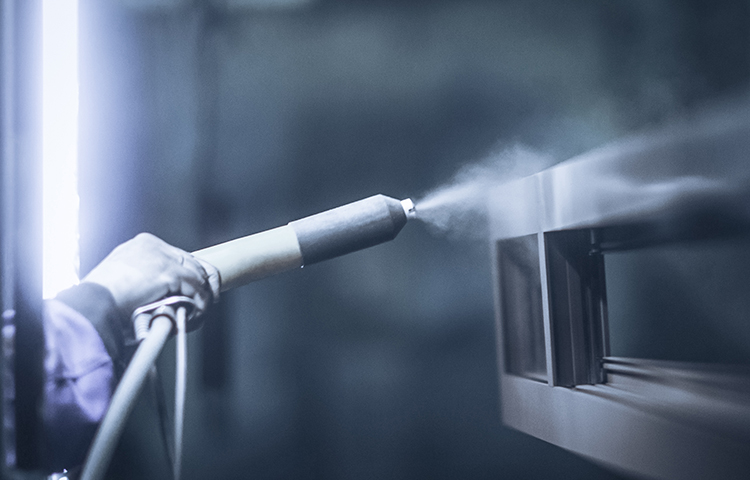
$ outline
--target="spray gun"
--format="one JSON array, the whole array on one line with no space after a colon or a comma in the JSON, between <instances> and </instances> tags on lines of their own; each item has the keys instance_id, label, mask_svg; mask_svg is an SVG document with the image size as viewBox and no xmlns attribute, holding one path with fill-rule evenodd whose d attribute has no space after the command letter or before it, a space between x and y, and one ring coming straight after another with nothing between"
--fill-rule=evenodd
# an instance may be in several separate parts
<instances>
[{"instance_id":1,"label":"spray gun","mask_svg":"<svg viewBox=\"0 0 750 480\"><path fill-rule=\"evenodd\" d=\"M414 203L409 199L400 201L383 195L374 196L292 222L284 226L251 235L194 252L195 256L204 260L216 267L220 271L222 291L292 269L316 263L373 246L394 239L410 218L416 215Z\"/></svg>"},{"instance_id":2,"label":"spray gun","mask_svg":"<svg viewBox=\"0 0 750 480\"><path fill-rule=\"evenodd\" d=\"M371 197L295 221L283 226L237 239L194 252L195 256L210 263L220 271L222 292L288 270L316 263L386 242L395 238L410 218L416 217L416 207L410 199L400 201L383 195L376 195ZM185 365L185 334L191 299L184 297L172 297L135 311L145 319L144 337L110 402L110 406L97 432L87 457L81 476L81 480L97 480L102 478L129 415L150 371L174 328L177 324L177 363ZM183 368L177 368L178 374L176 380L174 476L179 479L185 373Z\"/></svg>"}]
</instances>

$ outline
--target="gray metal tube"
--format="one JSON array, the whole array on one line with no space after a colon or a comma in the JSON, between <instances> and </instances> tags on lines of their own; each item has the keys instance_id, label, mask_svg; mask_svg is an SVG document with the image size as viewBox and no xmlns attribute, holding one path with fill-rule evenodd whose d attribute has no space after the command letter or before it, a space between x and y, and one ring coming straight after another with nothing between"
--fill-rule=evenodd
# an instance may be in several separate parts
<instances>
[{"instance_id":1,"label":"gray metal tube","mask_svg":"<svg viewBox=\"0 0 750 480\"><path fill-rule=\"evenodd\" d=\"M392 240L400 231L414 213L413 203L409 200L400 201L383 195L377 195L292 222L285 226L254 234L194 252L195 256L215 266L220 272L223 291L282 272L339 256Z\"/></svg>"}]
</instances>

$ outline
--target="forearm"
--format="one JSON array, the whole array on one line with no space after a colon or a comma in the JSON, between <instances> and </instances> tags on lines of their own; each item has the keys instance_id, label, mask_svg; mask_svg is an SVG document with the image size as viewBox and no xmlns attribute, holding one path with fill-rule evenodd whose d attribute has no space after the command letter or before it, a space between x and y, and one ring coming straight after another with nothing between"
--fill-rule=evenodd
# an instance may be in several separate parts
<instances>
[{"instance_id":1,"label":"forearm","mask_svg":"<svg viewBox=\"0 0 750 480\"><path fill-rule=\"evenodd\" d=\"M126 359L124 336L120 328L123 324L111 296L107 290L99 286L83 284L61 293L56 299L45 301L43 320L45 335L45 387L42 412L45 459L49 468L57 470L74 466L82 462L98 425L106 412L118 375Z\"/></svg>"}]
</instances>

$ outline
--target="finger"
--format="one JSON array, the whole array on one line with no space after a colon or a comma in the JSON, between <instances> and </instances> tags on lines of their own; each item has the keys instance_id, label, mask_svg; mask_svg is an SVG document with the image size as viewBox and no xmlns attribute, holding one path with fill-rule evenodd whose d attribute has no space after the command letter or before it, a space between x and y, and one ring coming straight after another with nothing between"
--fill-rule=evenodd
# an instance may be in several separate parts
<instances>
[{"instance_id":1,"label":"finger","mask_svg":"<svg viewBox=\"0 0 750 480\"><path fill-rule=\"evenodd\" d=\"M164 252L173 257L178 259L181 258L185 259L192 258L192 255L188 252L163 241L161 246L164 250Z\"/></svg>"},{"instance_id":2,"label":"finger","mask_svg":"<svg viewBox=\"0 0 750 480\"><path fill-rule=\"evenodd\" d=\"M162 282L167 291L163 297L176 296L183 296L191 298L195 305L197 315L202 314L210 303L210 293L201 279L196 277L195 273L189 269L182 266L174 265L169 273L164 274Z\"/></svg>"},{"instance_id":3,"label":"finger","mask_svg":"<svg viewBox=\"0 0 750 480\"><path fill-rule=\"evenodd\" d=\"M195 257L190 253L165 243L164 245L170 248L170 256L173 256L179 264L195 272L203 281L209 283L208 287L213 294L214 287L210 284L211 276L214 273L218 278L218 271L212 266L206 262L202 261Z\"/></svg>"},{"instance_id":4,"label":"finger","mask_svg":"<svg viewBox=\"0 0 750 480\"><path fill-rule=\"evenodd\" d=\"M198 291L204 290L208 292L209 290L205 273L201 268L187 261L186 261L184 265L173 265L172 270L172 274L176 281L191 285L190 292L193 294ZM180 288L181 293L185 294L185 288Z\"/></svg>"},{"instance_id":5,"label":"finger","mask_svg":"<svg viewBox=\"0 0 750 480\"><path fill-rule=\"evenodd\" d=\"M175 266L175 273L181 282L180 293L193 299L200 313L206 310L208 306L212 303L212 291L208 281L208 275L200 264L191 257L184 260L184 264Z\"/></svg>"},{"instance_id":6,"label":"finger","mask_svg":"<svg viewBox=\"0 0 750 480\"><path fill-rule=\"evenodd\" d=\"M201 315L207 310L211 300L210 297L210 293L205 289L196 290L195 286L187 282L183 282L183 295L192 298L195 304L196 311L196 315Z\"/></svg>"},{"instance_id":7,"label":"finger","mask_svg":"<svg viewBox=\"0 0 750 480\"><path fill-rule=\"evenodd\" d=\"M219 273L213 266L206 264L208 268L189 253L162 240L152 235L144 235L142 240L149 242L154 249L160 251L167 263L167 270L169 278L169 286L170 294L180 294L191 298L195 301L198 315L203 313L218 296L219 284Z\"/></svg>"},{"instance_id":8,"label":"finger","mask_svg":"<svg viewBox=\"0 0 750 480\"><path fill-rule=\"evenodd\" d=\"M221 280L220 273L217 268L205 261L197 257L193 257L203 268L207 275L208 283L212 293L213 301L215 303L219 301L220 292L221 286Z\"/></svg>"},{"instance_id":9,"label":"finger","mask_svg":"<svg viewBox=\"0 0 750 480\"><path fill-rule=\"evenodd\" d=\"M198 272L204 282L204 286L207 291L209 304L218 302L220 292L220 275L218 270L211 264L191 255L191 254L186 253L183 259L185 267Z\"/></svg>"},{"instance_id":10,"label":"finger","mask_svg":"<svg viewBox=\"0 0 750 480\"><path fill-rule=\"evenodd\" d=\"M189 270L191 272L191 276L198 279L202 282L207 282L208 276L205 270L201 264L193 257L188 252L184 252L177 258L175 263L179 265L179 267Z\"/></svg>"}]
</instances>

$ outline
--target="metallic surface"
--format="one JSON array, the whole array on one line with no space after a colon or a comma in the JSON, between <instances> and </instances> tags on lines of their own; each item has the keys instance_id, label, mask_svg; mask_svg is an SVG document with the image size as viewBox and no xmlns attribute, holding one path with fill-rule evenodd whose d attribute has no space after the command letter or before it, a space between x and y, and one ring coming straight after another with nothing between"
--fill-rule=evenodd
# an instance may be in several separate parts
<instances>
[{"instance_id":1,"label":"metallic surface","mask_svg":"<svg viewBox=\"0 0 750 480\"><path fill-rule=\"evenodd\" d=\"M638 388L628 385L628 381L638 380L637 376L621 377L622 385L617 381L607 384L579 386L575 388L550 387L546 384L507 374L502 380L501 403L503 422L507 425L559 446L638 477L673 479L745 478L750 464L746 440L728 439L685 422L686 417L692 421L698 415L712 415L715 408L713 401L702 398L690 405L690 411L675 402L653 402L654 396L670 398L688 398L684 391L674 390L655 382L649 382ZM671 414L665 415L653 408L660 405ZM728 409L720 414L729 413Z\"/></svg>"},{"instance_id":2,"label":"metallic surface","mask_svg":"<svg viewBox=\"0 0 750 480\"><path fill-rule=\"evenodd\" d=\"M734 224L750 222L750 171L747 167L750 159L750 112L744 102L736 108L709 113L651 134L632 138L585 154L533 175L498 186L490 196L489 205L491 235L495 238L511 238L533 233L575 228L603 227L633 223L656 225L676 221L689 229L697 216L708 216Z\"/></svg>"},{"instance_id":3,"label":"metallic surface","mask_svg":"<svg viewBox=\"0 0 750 480\"><path fill-rule=\"evenodd\" d=\"M408 198L401 201L401 204L408 219L409 218L414 218L417 214L416 207L413 201L409 198Z\"/></svg>"},{"instance_id":4,"label":"metallic surface","mask_svg":"<svg viewBox=\"0 0 750 480\"><path fill-rule=\"evenodd\" d=\"M745 102L734 108L701 114L650 135L635 137L586 154L536 174L495 187L489 202L490 226L495 282L502 420L506 425L614 468L641 477L672 479L746 478L750 467L749 370L721 364L710 367L687 361L662 361L609 357L609 329L603 257L610 251L750 232L750 113ZM531 298L543 308L546 379L513 369L508 358L520 345L509 345L508 326L523 324L531 317L505 284L510 277L518 284L540 284L540 294ZM538 269L516 269L508 259L510 246L523 240L538 248ZM678 282L666 277L664 285Z\"/></svg>"}]
</instances>

